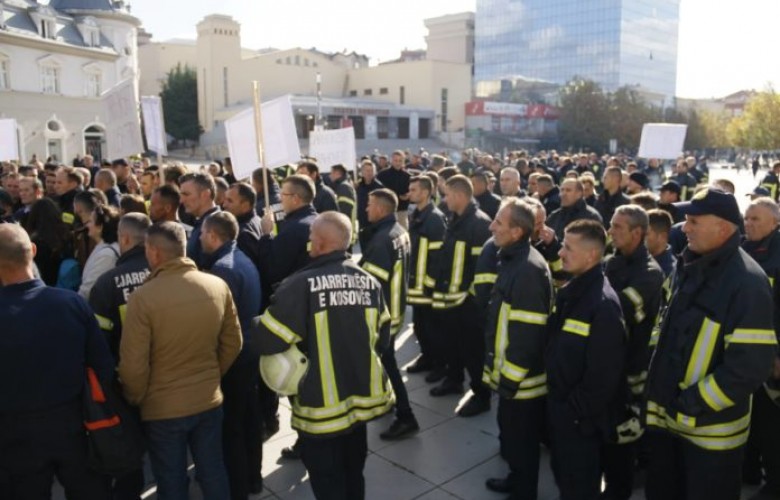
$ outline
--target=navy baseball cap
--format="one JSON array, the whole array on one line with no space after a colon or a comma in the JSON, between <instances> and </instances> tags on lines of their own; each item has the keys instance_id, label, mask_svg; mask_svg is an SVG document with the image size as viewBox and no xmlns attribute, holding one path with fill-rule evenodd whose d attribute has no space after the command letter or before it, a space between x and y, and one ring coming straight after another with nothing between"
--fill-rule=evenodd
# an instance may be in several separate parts
<instances>
[{"instance_id":1,"label":"navy baseball cap","mask_svg":"<svg viewBox=\"0 0 780 500\"><path fill-rule=\"evenodd\" d=\"M673 205L682 215L713 215L728 221L738 226L742 224L742 217L735 197L731 194L717 188L710 187L697 193L690 201L675 203Z\"/></svg>"},{"instance_id":2,"label":"navy baseball cap","mask_svg":"<svg viewBox=\"0 0 780 500\"><path fill-rule=\"evenodd\" d=\"M660 189L660 191L667 191L675 193L679 195L681 194L681 188L679 184L675 181L668 181L662 185Z\"/></svg>"}]
</instances>

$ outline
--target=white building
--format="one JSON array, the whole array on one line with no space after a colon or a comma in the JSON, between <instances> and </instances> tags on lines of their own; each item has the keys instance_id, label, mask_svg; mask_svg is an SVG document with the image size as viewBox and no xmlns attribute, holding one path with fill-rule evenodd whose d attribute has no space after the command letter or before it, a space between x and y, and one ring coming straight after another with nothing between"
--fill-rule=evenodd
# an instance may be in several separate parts
<instances>
[{"instance_id":1,"label":"white building","mask_svg":"<svg viewBox=\"0 0 780 500\"><path fill-rule=\"evenodd\" d=\"M35 154L40 159L52 157L66 164L77 155L91 154L100 160L106 153L106 130L105 115L100 97L101 93L126 79L138 79L137 46L137 32L141 22L132 16L122 0L52 0L46 5L34 0L0 0L0 118L15 118L19 127L20 159L26 160Z\"/></svg>"}]
</instances>

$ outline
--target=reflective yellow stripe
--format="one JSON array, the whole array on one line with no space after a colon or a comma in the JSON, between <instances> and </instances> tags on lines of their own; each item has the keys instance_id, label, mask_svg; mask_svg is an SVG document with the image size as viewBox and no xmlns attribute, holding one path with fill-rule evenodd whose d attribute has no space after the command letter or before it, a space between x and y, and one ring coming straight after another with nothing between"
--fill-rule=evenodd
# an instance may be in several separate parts
<instances>
[{"instance_id":1,"label":"reflective yellow stripe","mask_svg":"<svg viewBox=\"0 0 780 500\"><path fill-rule=\"evenodd\" d=\"M770 194L773 199L777 199L777 184L775 183L763 183L760 185L770 191Z\"/></svg>"},{"instance_id":2,"label":"reflective yellow stripe","mask_svg":"<svg viewBox=\"0 0 780 500\"><path fill-rule=\"evenodd\" d=\"M775 279L774 277L768 277L769 282L771 287L774 289Z\"/></svg>"},{"instance_id":3,"label":"reflective yellow stripe","mask_svg":"<svg viewBox=\"0 0 780 500\"><path fill-rule=\"evenodd\" d=\"M647 376L647 372L643 370L640 374L631 376L627 376L627 380L632 394L637 395L641 395L644 391L645 384Z\"/></svg>"},{"instance_id":4,"label":"reflective yellow stripe","mask_svg":"<svg viewBox=\"0 0 780 500\"><path fill-rule=\"evenodd\" d=\"M311 241L307 241L307 243L306 248L307 252L311 252L312 246L312 245Z\"/></svg>"},{"instance_id":5,"label":"reflective yellow stripe","mask_svg":"<svg viewBox=\"0 0 780 500\"><path fill-rule=\"evenodd\" d=\"M628 287L622 291L629 299L632 303L634 307L634 317L637 323L638 323L644 320L645 316L643 305L643 300L641 296L635 288L631 287Z\"/></svg>"},{"instance_id":6,"label":"reflective yellow stripe","mask_svg":"<svg viewBox=\"0 0 780 500\"><path fill-rule=\"evenodd\" d=\"M421 237L418 244L417 259L415 275L415 281L414 288L418 290L423 290L427 268L428 239L424 237Z\"/></svg>"},{"instance_id":7,"label":"reflective yellow stripe","mask_svg":"<svg viewBox=\"0 0 780 500\"><path fill-rule=\"evenodd\" d=\"M390 321L390 315L387 310L386 308L385 308L379 318L379 325L381 326L385 324L386 322Z\"/></svg>"},{"instance_id":8,"label":"reflective yellow stripe","mask_svg":"<svg viewBox=\"0 0 780 500\"><path fill-rule=\"evenodd\" d=\"M362 268L373 275L382 280L386 282L389 278L389 272L374 264L367 261L362 264Z\"/></svg>"},{"instance_id":9,"label":"reflective yellow stripe","mask_svg":"<svg viewBox=\"0 0 780 500\"><path fill-rule=\"evenodd\" d=\"M497 278L497 273L479 273L474 275L473 285L488 284L492 284L496 282Z\"/></svg>"},{"instance_id":10,"label":"reflective yellow stripe","mask_svg":"<svg viewBox=\"0 0 780 500\"><path fill-rule=\"evenodd\" d=\"M380 396L382 392L383 370L379 357L372 353L370 363L371 367L370 384L371 396L374 397ZM365 311L365 317L369 332L371 349L375 349L379 337L378 332L379 325L378 321L379 317L378 309L374 308L367 308Z\"/></svg>"},{"instance_id":11,"label":"reflective yellow stripe","mask_svg":"<svg viewBox=\"0 0 780 500\"><path fill-rule=\"evenodd\" d=\"M74 214L66 212L62 212L61 217L62 221L66 224L71 225L75 222L75 218Z\"/></svg>"},{"instance_id":12,"label":"reflective yellow stripe","mask_svg":"<svg viewBox=\"0 0 780 500\"><path fill-rule=\"evenodd\" d=\"M688 365L683 383L683 389L691 386L695 384L704 377L709 367L720 329L720 324L705 317L700 328Z\"/></svg>"},{"instance_id":13,"label":"reflective yellow stripe","mask_svg":"<svg viewBox=\"0 0 780 500\"><path fill-rule=\"evenodd\" d=\"M648 401L647 424L670 430L700 447L705 449L716 450L732 449L744 445L748 438L750 419L750 411L742 417L733 421L710 425L695 427L695 418L684 415L678 415L676 419L672 419L667 413L665 409L652 401Z\"/></svg>"},{"instance_id":14,"label":"reflective yellow stripe","mask_svg":"<svg viewBox=\"0 0 780 500\"><path fill-rule=\"evenodd\" d=\"M402 290L403 268L402 262L400 260L395 262L393 271L393 275L390 284L390 305L391 325L396 325L400 328L403 319L403 315L401 311L401 298Z\"/></svg>"},{"instance_id":15,"label":"reflective yellow stripe","mask_svg":"<svg viewBox=\"0 0 780 500\"><path fill-rule=\"evenodd\" d=\"M546 314L519 309L511 309L508 318L511 321L516 321L531 324L542 325L546 325L548 317Z\"/></svg>"},{"instance_id":16,"label":"reflective yellow stripe","mask_svg":"<svg viewBox=\"0 0 780 500\"><path fill-rule=\"evenodd\" d=\"M557 272L555 271L559 271L563 270L562 259L558 258L557 260L551 261L548 263L551 270L552 271Z\"/></svg>"},{"instance_id":17,"label":"reflective yellow stripe","mask_svg":"<svg viewBox=\"0 0 780 500\"><path fill-rule=\"evenodd\" d=\"M351 205L355 205L355 201L353 199L343 196L337 198L337 202L340 203L347 203Z\"/></svg>"},{"instance_id":18,"label":"reflective yellow stripe","mask_svg":"<svg viewBox=\"0 0 780 500\"><path fill-rule=\"evenodd\" d=\"M695 417L692 417L678 412L676 419L677 423L683 426L692 428L696 426L696 421Z\"/></svg>"},{"instance_id":19,"label":"reflective yellow stripe","mask_svg":"<svg viewBox=\"0 0 780 500\"><path fill-rule=\"evenodd\" d=\"M435 280L426 274L425 278L424 279L424 285L427 287L431 288L435 287L436 282L435 281Z\"/></svg>"},{"instance_id":20,"label":"reflective yellow stripe","mask_svg":"<svg viewBox=\"0 0 780 500\"><path fill-rule=\"evenodd\" d=\"M471 255L474 256L478 256L481 254L482 248L483 247L472 247L471 251Z\"/></svg>"},{"instance_id":21,"label":"reflective yellow stripe","mask_svg":"<svg viewBox=\"0 0 780 500\"><path fill-rule=\"evenodd\" d=\"M418 296L408 295L407 300L408 304L413 305L430 305L432 302L432 298L425 296Z\"/></svg>"},{"instance_id":22,"label":"reflective yellow stripe","mask_svg":"<svg viewBox=\"0 0 780 500\"><path fill-rule=\"evenodd\" d=\"M113 331L114 324L109 318L96 314L95 313L95 317L98 323L100 328L107 331Z\"/></svg>"},{"instance_id":23,"label":"reflective yellow stripe","mask_svg":"<svg viewBox=\"0 0 780 500\"><path fill-rule=\"evenodd\" d=\"M296 334L285 325L277 320L268 309L261 317L261 323L270 331L289 344L300 341L301 337Z\"/></svg>"},{"instance_id":24,"label":"reflective yellow stripe","mask_svg":"<svg viewBox=\"0 0 780 500\"><path fill-rule=\"evenodd\" d=\"M773 330L763 329L735 329L733 334L725 336L725 341L727 345L732 343L751 344L758 344L773 345L777 344L776 334Z\"/></svg>"},{"instance_id":25,"label":"reflective yellow stripe","mask_svg":"<svg viewBox=\"0 0 780 500\"><path fill-rule=\"evenodd\" d=\"M119 309L120 323L123 325L125 322L127 311L127 304L122 304L124 305L120 305L118 309Z\"/></svg>"},{"instance_id":26,"label":"reflective yellow stripe","mask_svg":"<svg viewBox=\"0 0 780 500\"><path fill-rule=\"evenodd\" d=\"M294 414L291 420L292 427L298 430L311 434L330 434L342 431L359 422L363 422L371 420L388 412L394 403L393 394L389 394L383 399L378 399L377 406L366 408L353 408L345 415L338 418L331 419L324 421L311 421L300 418ZM300 407L294 407L295 414L300 411Z\"/></svg>"},{"instance_id":27,"label":"reflective yellow stripe","mask_svg":"<svg viewBox=\"0 0 780 500\"><path fill-rule=\"evenodd\" d=\"M439 250L442 248L443 242L444 241L429 241L428 246L429 250Z\"/></svg>"},{"instance_id":28,"label":"reflective yellow stripe","mask_svg":"<svg viewBox=\"0 0 780 500\"><path fill-rule=\"evenodd\" d=\"M715 411L719 411L735 405L731 399L727 397L718 384L713 375L710 375L697 384L700 394L707 404L709 406Z\"/></svg>"},{"instance_id":29,"label":"reflective yellow stripe","mask_svg":"<svg viewBox=\"0 0 780 500\"><path fill-rule=\"evenodd\" d=\"M500 369L500 374L510 380L514 382L521 382L528 372L528 370L521 367L512 363L505 359L503 359Z\"/></svg>"},{"instance_id":30,"label":"reflective yellow stripe","mask_svg":"<svg viewBox=\"0 0 780 500\"><path fill-rule=\"evenodd\" d=\"M314 315L317 340L318 357L324 404L327 407L335 406L339 401L338 391L332 357L328 319L328 311L320 311Z\"/></svg>"},{"instance_id":31,"label":"reflective yellow stripe","mask_svg":"<svg viewBox=\"0 0 780 500\"><path fill-rule=\"evenodd\" d=\"M458 293L462 281L465 261L465 257L466 243L462 241L458 241L455 245L452 267L451 279L449 289L449 293Z\"/></svg>"},{"instance_id":32,"label":"reflective yellow stripe","mask_svg":"<svg viewBox=\"0 0 780 500\"><path fill-rule=\"evenodd\" d=\"M571 319L566 319L563 326L562 331L564 331L585 337L588 337L590 332L590 324L583 322Z\"/></svg>"}]
</instances>

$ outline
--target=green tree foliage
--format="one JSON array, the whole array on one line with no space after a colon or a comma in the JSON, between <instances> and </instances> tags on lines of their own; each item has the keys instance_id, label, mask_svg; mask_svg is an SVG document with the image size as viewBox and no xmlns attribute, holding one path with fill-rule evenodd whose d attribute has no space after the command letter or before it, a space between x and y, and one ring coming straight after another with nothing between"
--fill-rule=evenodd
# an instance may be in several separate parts
<instances>
[{"instance_id":1,"label":"green tree foliage","mask_svg":"<svg viewBox=\"0 0 780 500\"><path fill-rule=\"evenodd\" d=\"M746 148L762 150L769 150L780 149L780 96L770 86L766 91L760 92L750 99L742 115L733 119L728 125L727 134L729 141L735 146Z\"/></svg>"},{"instance_id":2,"label":"green tree foliage","mask_svg":"<svg viewBox=\"0 0 780 500\"><path fill-rule=\"evenodd\" d=\"M197 141L203 131L198 119L197 77L194 68L179 64L167 74L167 80L164 84L161 96L166 125L166 132L178 140L186 140Z\"/></svg>"},{"instance_id":3,"label":"green tree foliage","mask_svg":"<svg viewBox=\"0 0 780 500\"><path fill-rule=\"evenodd\" d=\"M575 78L564 86L560 92L560 101L561 107L558 125L559 139L562 146L576 150L585 149L604 150L610 138L609 118L610 112L609 98L597 83L590 80Z\"/></svg>"}]
</instances>

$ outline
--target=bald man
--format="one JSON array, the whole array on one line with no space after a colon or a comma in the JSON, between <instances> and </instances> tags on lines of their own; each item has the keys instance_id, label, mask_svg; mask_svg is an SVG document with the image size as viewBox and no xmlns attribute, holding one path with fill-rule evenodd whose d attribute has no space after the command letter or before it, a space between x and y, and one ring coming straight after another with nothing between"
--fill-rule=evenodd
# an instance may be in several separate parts
<instances>
[{"instance_id":1,"label":"bald man","mask_svg":"<svg viewBox=\"0 0 780 500\"><path fill-rule=\"evenodd\" d=\"M2 224L0 228L0 306L0 395L0 488L2 498L50 498L54 476L63 485L67 498L102 499L111 497L107 478L88 469L86 455L87 445L84 433L81 396L85 380L84 367L90 366L102 380L108 380L113 371L113 362L96 320L85 300L72 291L50 288L33 275L33 260L36 249L23 228L14 224Z\"/></svg>"}]
</instances>

